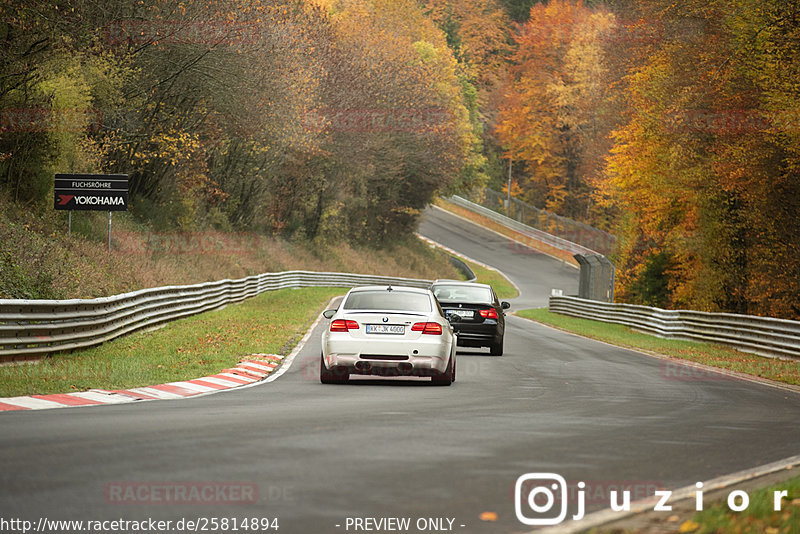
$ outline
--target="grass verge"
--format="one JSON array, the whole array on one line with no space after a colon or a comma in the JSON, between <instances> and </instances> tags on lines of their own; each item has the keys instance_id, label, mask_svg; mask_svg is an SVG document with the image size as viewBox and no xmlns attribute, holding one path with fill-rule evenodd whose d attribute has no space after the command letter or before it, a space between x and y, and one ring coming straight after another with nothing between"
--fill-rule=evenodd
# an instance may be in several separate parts
<instances>
[{"instance_id":1,"label":"grass verge","mask_svg":"<svg viewBox=\"0 0 800 534\"><path fill-rule=\"evenodd\" d=\"M100 212L82 212L74 215L72 237L66 235L65 211L38 210L7 200L0 190L0 299L61 299L103 297L145 288L200 283L228 278L235 279L262 273L292 270L332 271L427 279L456 277L457 273L445 252L431 249L413 236L380 248L352 245L332 237L310 241L298 238L290 239L246 233L235 233L209 230L158 232L136 220L130 212L120 212L114 216L110 254L106 243L107 215Z\"/></svg>"},{"instance_id":2,"label":"grass verge","mask_svg":"<svg viewBox=\"0 0 800 534\"><path fill-rule=\"evenodd\" d=\"M664 339L634 331L626 326L566 316L551 312L544 308L517 311L517 315L564 330L620 346L670 356L732 371L743 373L793 385L800 385L800 362L771 359L738 351L732 348L716 344L670 339ZM706 380L720 379L715 375L705 375ZM700 372L697 376L686 378L699 380L703 378Z\"/></svg>"},{"instance_id":3,"label":"grass verge","mask_svg":"<svg viewBox=\"0 0 800 534\"><path fill-rule=\"evenodd\" d=\"M691 520L684 522L679 531L697 534L732 533L790 534L800 532L800 476L781 483L754 491L750 493L750 504L744 512L732 512L725 501L719 502L701 512L696 513ZM781 511L773 511L773 492L787 490L787 496L783 499Z\"/></svg>"},{"instance_id":4,"label":"grass verge","mask_svg":"<svg viewBox=\"0 0 800 534\"><path fill-rule=\"evenodd\" d=\"M56 354L33 364L0 366L0 397L81 391L94 388L119 389L151 385L196 378L216 373L225 368L236 365L242 356L254 353L275 353L288 352L295 345L299 335L304 334L310 322L333 296L343 294L344 288L304 288L306 289L272 291L226 308L175 321L156 331L136 333L116 339L93 348L71 354Z\"/></svg>"}]
</instances>

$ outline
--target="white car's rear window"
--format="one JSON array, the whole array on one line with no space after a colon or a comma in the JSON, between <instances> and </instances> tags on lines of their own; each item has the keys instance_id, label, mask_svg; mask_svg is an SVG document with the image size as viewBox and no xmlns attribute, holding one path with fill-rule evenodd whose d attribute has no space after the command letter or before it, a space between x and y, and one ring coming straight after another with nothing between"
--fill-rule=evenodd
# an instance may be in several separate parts
<instances>
[{"instance_id":1,"label":"white car's rear window","mask_svg":"<svg viewBox=\"0 0 800 534\"><path fill-rule=\"evenodd\" d=\"M415 293L396 290L384 290L380 291L364 291L354 292L349 295L343 305L343 308L349 310L371 310L428 312L432 311L430 299L426 294Z\"/></svg>"}]
</instances>

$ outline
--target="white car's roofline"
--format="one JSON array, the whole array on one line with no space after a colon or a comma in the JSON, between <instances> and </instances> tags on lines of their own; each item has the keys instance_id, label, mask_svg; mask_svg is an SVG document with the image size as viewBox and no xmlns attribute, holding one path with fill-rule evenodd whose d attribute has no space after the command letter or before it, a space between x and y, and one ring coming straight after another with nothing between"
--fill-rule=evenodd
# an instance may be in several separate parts
<instances>
[{"instance_id":1,"label":"white car's roofline","mask_svg":"<svg viewBox=\"0 0 800 534\"><path fill-rule=\"evenodd\" d=\"M390 287L392 291L400 291L417 293L422 294L427 294L429 291L429 289L418 288L409 286L395 285L381 285L379 286L361 286L353 288L348 292L375 291L388 291Z\"/></svg>"}]
</instances>

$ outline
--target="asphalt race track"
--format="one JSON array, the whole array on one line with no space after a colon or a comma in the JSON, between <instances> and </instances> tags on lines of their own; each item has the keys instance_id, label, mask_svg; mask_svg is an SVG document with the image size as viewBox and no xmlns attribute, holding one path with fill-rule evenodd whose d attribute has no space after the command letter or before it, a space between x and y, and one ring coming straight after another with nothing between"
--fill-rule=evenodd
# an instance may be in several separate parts
<instances>
[{"instance_id":1,"label":"asphalt race track","mask_svg":"<svg viewBox=\"0 0 800 534\"><path fill-rule=\"evenodd\" d=\"M565 295L578 293L578 269L558 260L492 232L479 227L438 208L428 208L419 230L420 234L442 244L475 260L499 269L522 290L519 298L514 300L514 309L521 309L537 307L546 307L551 289L562 289Z\"/></svg>"},{"instance_id":2,"label":"asphalt race track","mask_svg":"<svg viewBox=\"0 0 800 534\"><path fill-rule=\"evenodd\" d=\"M356 379L347 386L326 386L318 383L319 332L315 332L288 372L272 383L192 399L0 414L0 517L25 519L126 520L222 518L279 518L280 533L313 534L359 532L346 518L411 518L411 528L399 532L444 531L436 522L417 530L419 518L450 518L455 532L521 532L531 530L515 518L514 483L521 474L553 471L572 483L582 481L599 490L586 498L589 510L606 508L607 488L626 485L636 491L656 486L679 487L797 454L800 441L800 394L712 374L684 375L657 359L572 336L512 316L508 322L505 355L497 358L479 350L460 351L454 387L435 387L420 379ZM420 233L506 272L523 291L511 309L544 304L552 287L576 292L577 270L437 210L427 212ZM169 503L153 489L192 486L226 487L201 503ZM496 512L497 521L481 521L481 512ZM121 504L119 496L133 488L134 497Z\"/></svg>"}]
</instances>

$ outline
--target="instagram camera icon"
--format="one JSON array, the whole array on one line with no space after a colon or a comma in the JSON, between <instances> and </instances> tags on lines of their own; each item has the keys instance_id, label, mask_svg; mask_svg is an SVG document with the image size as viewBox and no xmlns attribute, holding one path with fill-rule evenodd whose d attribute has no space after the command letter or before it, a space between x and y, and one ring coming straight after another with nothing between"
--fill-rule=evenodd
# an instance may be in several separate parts
<instances>
[{"instance_id":1,"label":"instagram camera icon","mask_svg":"<svg viewBox=\"0 0 800 534\"><path fill-rule=\"evenodd\" d=\"M519 477L516 482L514 498L516 516L521 523L528 525L555 525L560 523L565 519L567 511L567 483L563 477L554 473L528 473ZM556 501L556 491L560 491L560 510L557 517L528 517L523 506L527 505L527 508L538 514L546 514L551 511ZM544 499L544 504L538 504L537 499L541 495ZM522 492L527 491L534 484L525 497Z\"/></svg>"}]
</instances>

